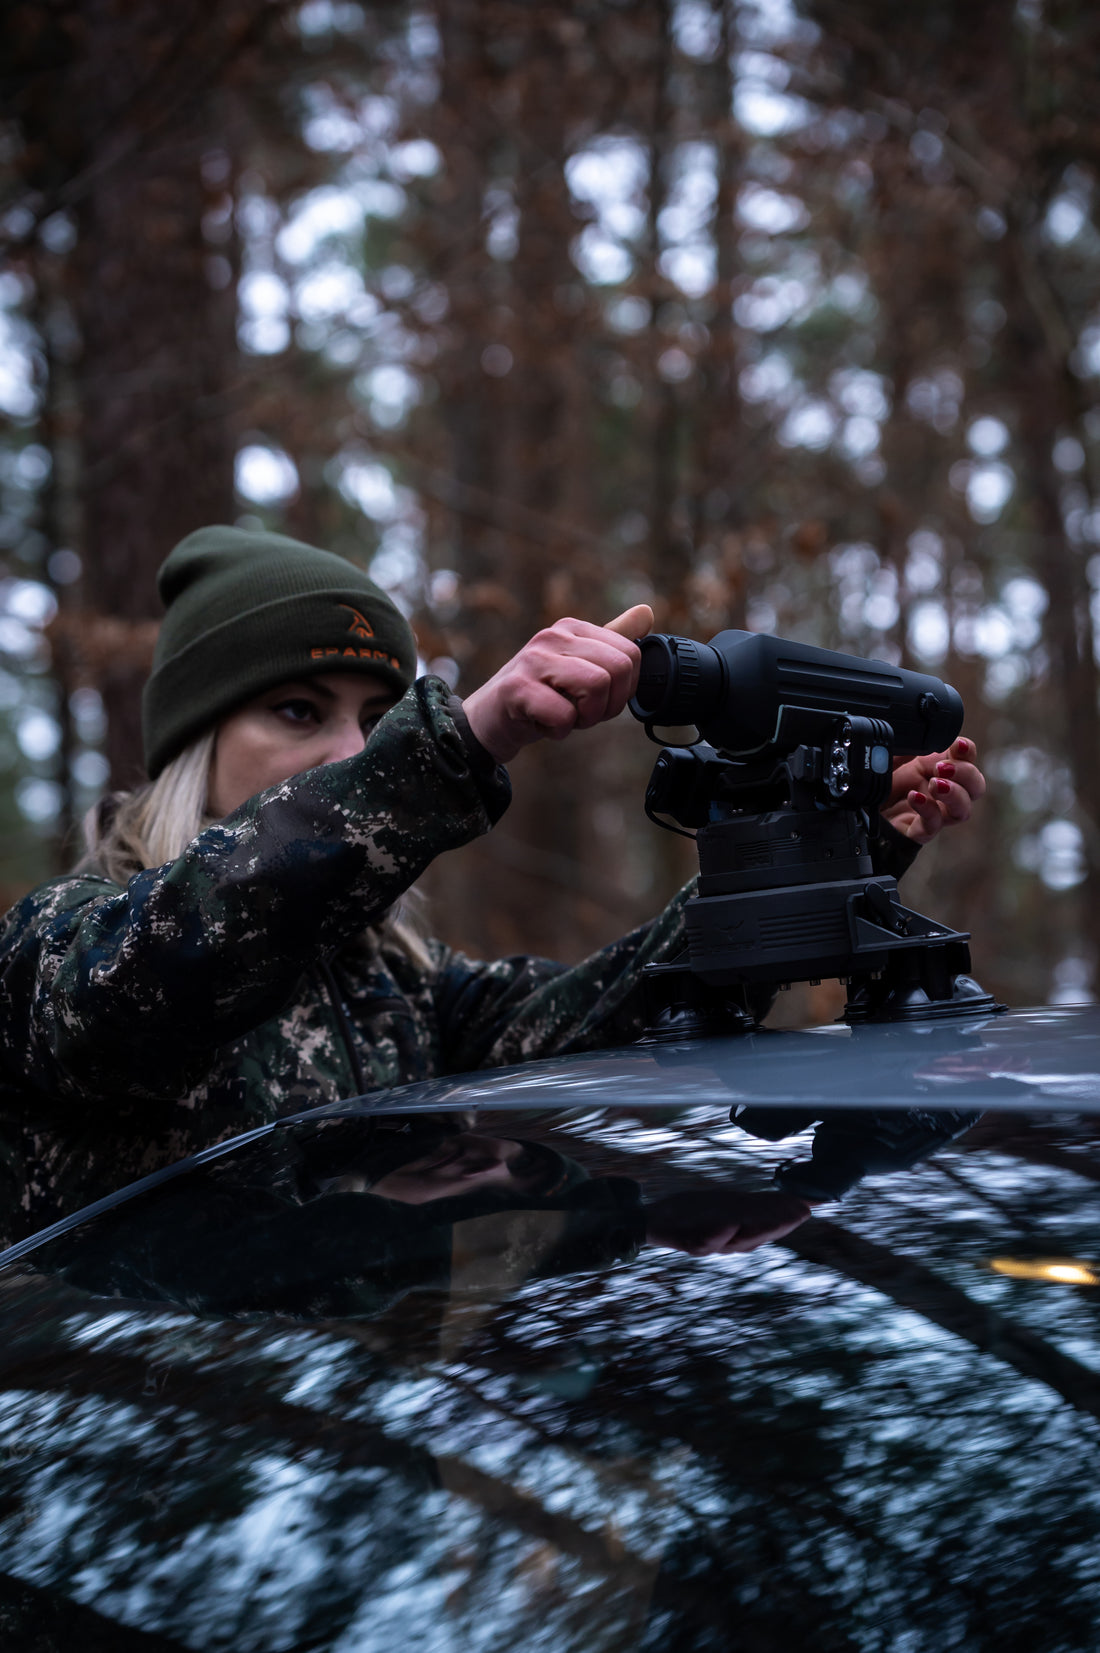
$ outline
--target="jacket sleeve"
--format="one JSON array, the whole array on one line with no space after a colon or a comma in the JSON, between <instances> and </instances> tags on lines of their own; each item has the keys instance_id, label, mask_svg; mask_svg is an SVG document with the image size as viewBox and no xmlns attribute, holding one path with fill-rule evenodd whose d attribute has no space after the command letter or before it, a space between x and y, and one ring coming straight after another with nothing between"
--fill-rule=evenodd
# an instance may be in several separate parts
<instances>
[{"instance_id":1,"label":"jacket sleeve","mask_svg":"<svg viewBox=\"0 0 1100 1653\"><path fill-rule=\"evenodd\" d=\"M455 953L446 955L441 968L438 995L445 1063L450 1072L458 1073L632 1041L642 1033L647 1017L641 977L646 963L671 959L684 945L683 908L695 889L694 880L678 893L658 918L568 969L545 959L517 957L482 964ZM900 878L915 859L920 847L876 816L869 845L875 871ZM757 1014L766 1014L766 1000L762 999Z\"/></svg>"},{"instance_id":2,"label":"jacket sleeve","mask_svg":"<svg viewBox=\"0 0 1100 1653\"><path fill-rule=\"evenodd\" d=\"M518 957L482 964L456 952L444 955L438 980L437 1001L445 1066L452 1074L626 1042L640 1035L646 1019L641 977L645 964L670 958L683 946L683 905L694 889L693 882L680 891L654 921L637 929L570 968L543 959Z\"/></svg>"},{"instance_id":3,"label":"jacket sleeve","mask_svg":"<svg viewBox=\"0 0 1100 1653\"><path fill-rule=\"evenodd\" d=\"M869 840L869 851L875 873L881 875L890 875L899 881L915 861L922 847L898 831L879 814L872 818Z\"/></svg>"},{"instance_id":4,"label":"jacket sleeve","mask_svg":"<svg viewBox=\"0 0 1100 1653\"><path fill-rule=\"evenodd\" d=\"M282 1010L308 966L377 921L438 854L486 831L505 809L511 793L504 770L474 773L469 752L447 704L449 691L437 678L421 679L380 723L362 755L301 774L259 795L197 837L176 861L136 875L124 891L102 879L75 876L43 887L12 910L0 935L0 1028L26 1082L54 1099L82 1093L172 1099L202 1080L214 1050Z\"/></svg>"}]
</instances>

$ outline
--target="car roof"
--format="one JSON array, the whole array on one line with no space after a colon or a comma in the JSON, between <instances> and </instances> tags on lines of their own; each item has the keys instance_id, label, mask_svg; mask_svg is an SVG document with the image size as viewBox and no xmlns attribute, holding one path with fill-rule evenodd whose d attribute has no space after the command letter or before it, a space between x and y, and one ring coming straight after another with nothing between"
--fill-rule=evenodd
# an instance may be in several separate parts
<instances>
[{"instance_id":1,"label":"car roof","mask_svg":"<svg viewBox=\"0 0 1100 1653\"><path fill-rule=\"evenodd\" d=\"M1023 1649L1073 1653L1100 1645L1100 1344L1097 1321L1100 1150L1088 1064L1096 1018L1057 1010L970 1027L964 1040L848 1040L840 1029L741 1042L602 1053L345 1101L248 1134L181 1165L44 1235L0 1274L0 1449L5 1455L0 1610L12 1648L32 1653L44 1603L59 1614L58 1645L85 1645L80 1612L171 1646L490 1650L529 1645L576 1653L816 1645L830 1653ZM549 1145L574 1174L551 1198L393 1206L387 1198L329 1197L325 1170L367 1151L477 1132ZM666 1197L690 1213L784 1174L825 1141L860 1152L872 1172L798 1226L743 1254L693 1254L650 1226ZM879 1106L845 1106L839 1076L869 1044L900 1056L875 1063ZM1039 1106L981 1107L1023 1073ZM886 1073L915 1087L902 1108L882 1109ZM226 1300L234 1269L247 1294Z\"/></svg>"}]
</instances>

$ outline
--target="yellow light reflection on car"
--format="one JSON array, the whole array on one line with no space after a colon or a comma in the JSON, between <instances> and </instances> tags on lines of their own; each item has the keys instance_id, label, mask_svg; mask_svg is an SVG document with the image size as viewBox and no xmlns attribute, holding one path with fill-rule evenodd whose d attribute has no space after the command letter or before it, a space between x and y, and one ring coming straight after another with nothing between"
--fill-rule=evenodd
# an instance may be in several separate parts
<instances>
[{"instance_id":1,"label":"yellow light reflection on car","mask_svg":"<svg viewBox=\"0 0 1100 1653\"><path fill-rule=\"evenodd\" d=\"M998 1257L990 1260L990 1267L994 1272L1014 1278L1029 1280L1041 1280L1083 1286L1100 1286L1100 1272L1092 1265L1070 1258L1040 1258L1022 1259L1007 1257Z\"/></svg>"}]
</instances>

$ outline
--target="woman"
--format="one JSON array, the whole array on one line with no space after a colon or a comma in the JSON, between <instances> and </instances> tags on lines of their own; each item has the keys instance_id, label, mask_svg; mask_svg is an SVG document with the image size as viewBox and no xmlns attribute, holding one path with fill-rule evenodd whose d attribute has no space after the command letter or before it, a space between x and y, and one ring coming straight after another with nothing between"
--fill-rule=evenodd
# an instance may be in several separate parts
<instances>
[{"instance_id":1,"label":"woman","mask_svg":"<svg viewBox=\"0 0 1100 1653\"><path fill-rule=\"evenodd\" d=\"M362 572L340 558L277 535L211 527L189 536L169 555L158 580L166 612L142 709L149 786L106 805L91 822L88 853L76 872L37 889L9 913L0 937L0 1020L8 1061L0 1118L0 1212L12 1241L132 1179L277 1116L373 1088L605 1044L638 1032L641 967L678 946L683 893L656 920L571 969L530 957L479 963L414 935L393 910L433 857L490 829L510 800L505 764L528 742L567 735L619 714L633 690L640 656L632 639L653 623L648 608L634 608L607 629L566 619L540 633L463 704L435 677L414 682L415 640L401 614ZM984 785L962 744L899 769L884 835L878 857L894 871L945 823L965 817Z\"/></svg>"}]
</instances>

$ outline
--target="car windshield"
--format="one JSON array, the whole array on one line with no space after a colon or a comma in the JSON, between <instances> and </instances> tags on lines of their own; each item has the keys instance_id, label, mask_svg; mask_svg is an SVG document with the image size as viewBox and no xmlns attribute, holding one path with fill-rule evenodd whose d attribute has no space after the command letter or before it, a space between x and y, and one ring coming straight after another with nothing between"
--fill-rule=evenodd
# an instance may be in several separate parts
<instances>
[{"instance_id":1,"label":"car windshield","mask_svg":"<svg viewBox=\"0 0 1100 1653\"><path fill-rule=\"evenodd\" d=\"M503 1650L785 1648L807 1640L826 1650L1083 1649L1100 1641L1100 1133L1090 1117L933 1108L784 1111L756 1103L730 1117L728 1106L598 1107L392 1113L344 1105L269 1130L41 1243L0 1273L6 1327L0 1421L7 1468L0 1526L10 1614L52 1610L157 1636L159 1648Z\"/></svg>"}]
</instances>

